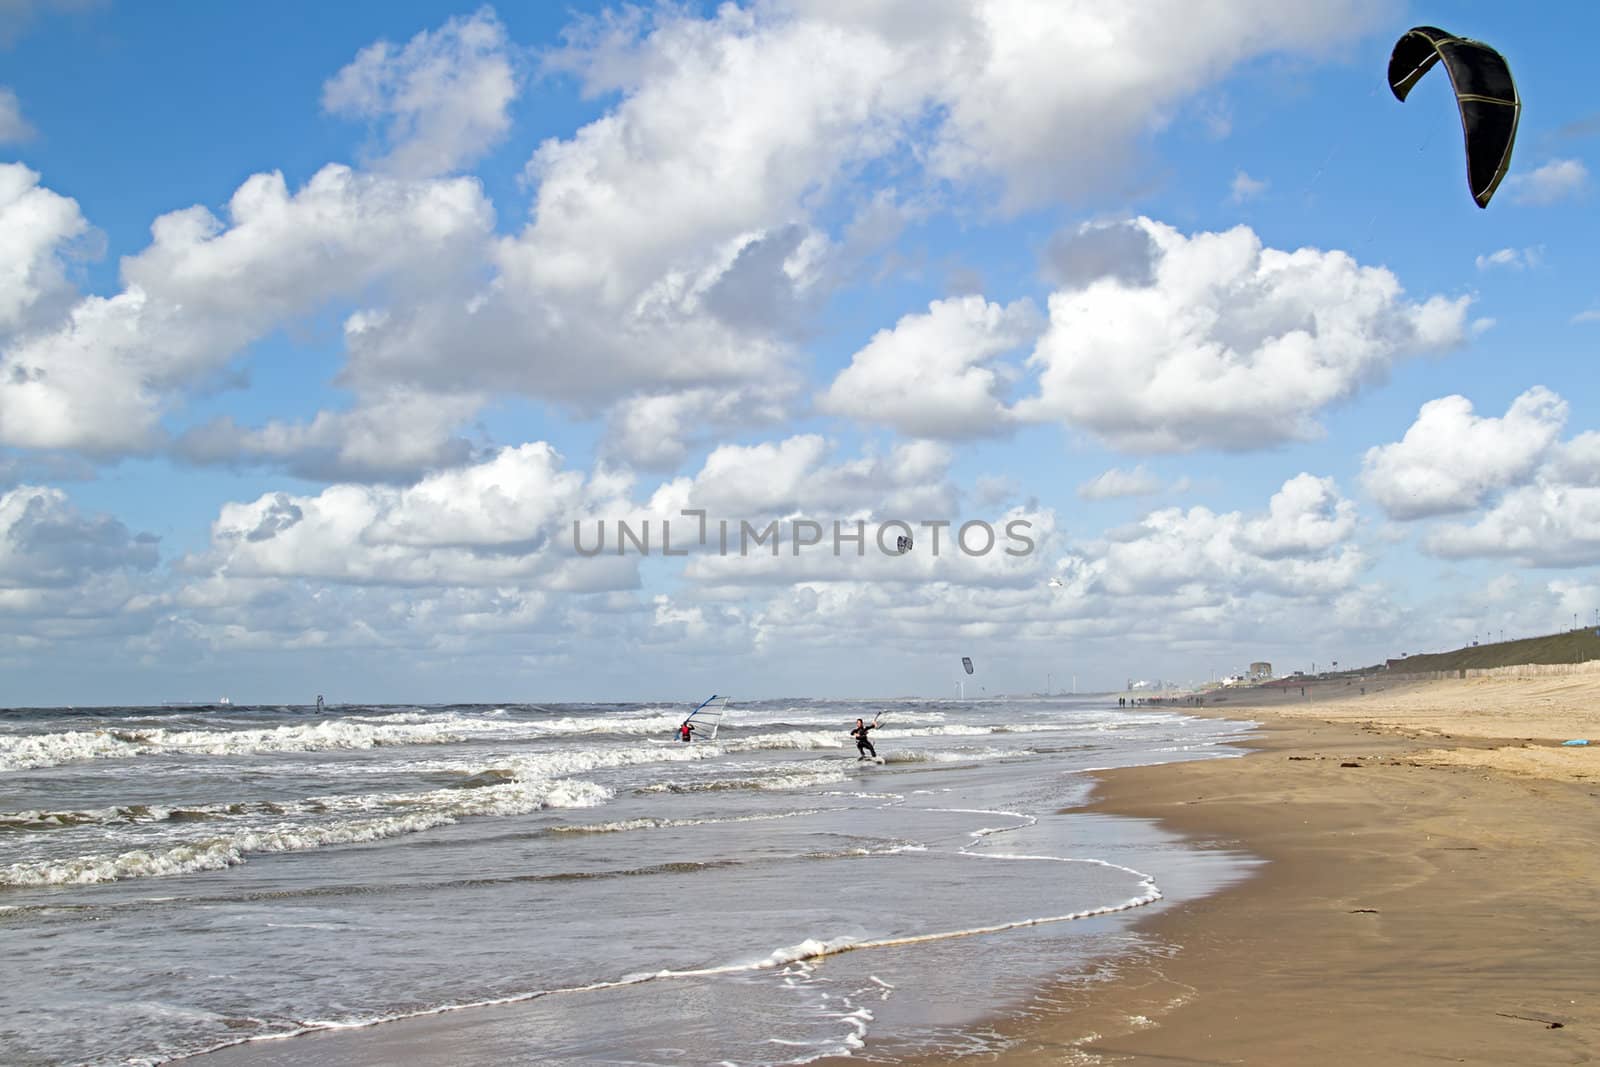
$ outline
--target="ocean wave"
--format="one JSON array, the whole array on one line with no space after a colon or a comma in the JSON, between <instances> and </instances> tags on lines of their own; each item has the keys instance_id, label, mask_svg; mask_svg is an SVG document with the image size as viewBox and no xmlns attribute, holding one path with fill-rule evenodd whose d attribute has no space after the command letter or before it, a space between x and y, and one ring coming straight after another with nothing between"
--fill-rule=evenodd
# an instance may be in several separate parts
<instances>
[{"instance_id":1,"label":"ocean wave","mask_svg":"<svg viewBox=\"0 0 1600 1067\"><path fill-rule=\"evenodd\" d=\"M736 777L697 781L676 781L653 783L636 788L635 792L640 794L661 793L696 793L738 790L779 791L841 782L847 778L843 765L836 767L795 770L753 777Z\"/></svg>"},{"instance_id":2,"label":"ocean wave","mask_svg":"<svg viewBox=\"0 0 1600 1067\"><path fill-rule=\"evenodd\" d=\"M79 761L175 754L236 755L276 752L304 752L396 746L457 743L490 731L504 733L506 726L455 716L410 721L403 712L400 721L368 721L356 719L332 719L310 724L251 729L175 731L158 727L141 729L113 728L27 735L0 736L0 772L35 769Z\"/></svg>"},{"instance_id":3,"label":"ocean wave","mask_svg":"<svg viewBox=\"0 0 1600 1067\"><path fill-rule=\"evenodd\" d=\"M594 824L572 824L553 826L548 829L554 833L599 834L734 823L771 821L818 814L830 809L814 808L791 811L712 818L669 819L648 817Z\"/></svg>"},{"instance_id":4,"label":"ocean wave","mask_svg":"<svg viewBox=\"0 0 1600 1067\"><path fill-rule=\"evenodd\" d=\"M290 813L297 805L263 801L192 805L132 804L93 809L55 811L39 809L0 813L0 833L65 829L87 825L106 826L121 824L148 824L168 821L187 822L254 814L280 815Z\"/></svg>"},{"instance_id":5,"label":"ocean wave","mask_svg":"<svg viewBox=\"0 0 1600 1067\"><path fill-rule=\"evenodd\" d=\"M339 806L377 805L410 808L379 817L236 831L142 849L113 853L16 863L0 868L0 886L15 887L98 883L136 878L171 876L225 868L244 863L249 854L303 851L334 845L368 842L433 829L468 817L522 815L550 808L593 807L611 798L611 790L590 782L557 779L534 782L515 782L473 790L433 790L425 793L338 799Z\"/></svg>"}]
</instances>

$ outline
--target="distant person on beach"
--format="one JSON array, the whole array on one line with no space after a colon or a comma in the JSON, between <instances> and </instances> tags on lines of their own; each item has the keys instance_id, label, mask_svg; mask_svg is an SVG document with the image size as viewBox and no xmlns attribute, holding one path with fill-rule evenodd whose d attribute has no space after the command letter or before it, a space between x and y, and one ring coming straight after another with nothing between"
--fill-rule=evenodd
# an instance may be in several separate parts
<instances>
[{"instance_id":1,"label":"distant person on beach","mask_svg":"<svg viewBox=\"0 0 1600 1067\"><path fill-rule=\"evenodd\" d=\"M864 720L858 717L856 726L851 732L851 736L855 739L859 754L858 759L877 758L877 754L873 745L868 737L868 732L875 728L877 724L864 724Z\"/></svg>"},{"instance_id":2,"label":"distant person on beach","mask_svg":"<svg viewBox=\"0 0 1600 1067\"><path fill-rule=\"evenodd\" d=\"M686 720L680 725L679 732L681 741L687 743L691 741L694 728L692 723Z\"/></svg>"}]
</instances>

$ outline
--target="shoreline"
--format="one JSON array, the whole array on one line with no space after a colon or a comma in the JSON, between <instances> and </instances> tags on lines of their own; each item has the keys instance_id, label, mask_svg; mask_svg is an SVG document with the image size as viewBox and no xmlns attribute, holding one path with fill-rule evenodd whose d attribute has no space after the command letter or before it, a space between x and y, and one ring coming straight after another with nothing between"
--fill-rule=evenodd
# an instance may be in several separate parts
<instances>
[{"instance_id":1,"label":"shoreline","mask_svg":"<svg viewBox=\"0 0 1600 1067\"><path fill-rule=\"evenodd\" d=\"M963 1060L1009 1064L1409 1064L1436 1060L1497 1065L1600 1062L1600 789L1600 745L1562 749L1557 737L1600 736L1600 676L1580 681L1429 682L1248 703L1165 708L1176 713L1261 723L1237 757L1092 771L1095 788L1085 803L1064 810L1148 821L1197 848L1226 850L1265 860L1247 877L1208 895L1162 903L1132 925L1131 952L1092 963L1088 973L1043 982L1024 1005L1013 1005L969 1026L997 1038L1003 1051L976 1053ZM518 1004L376 1027L240 1045L181 1060L257 1065L306 1061L364 1065L417 1057L439 1063L476 1052L504 1062L527 1062L527 1041L496 1044L494 1021L515 1034ZM813 1061L822 1064L950 1062L927 1054L874 1053L870 1040L862 1053Z\"/></svg>"},{"instance_id":2,"label":"shoreline","mask_svg":"<svg viewBox=\"0 0 1600 1067\"><path fill-rule=\"evenodd\" d=\"M1480 684L1426 683L1336 700L1177 708L1189 714L1257 720L1263 726L1242 758L1097 771L1095 793L1075 810L1152 820L1198 847L1240 849L1268 861L1243 882L1155 913L1135 927L1156 945L1101 966L1092 980L1063 979L1042 990L1026 1011L990 1023L1009 1045L983 1062L1306 1064L1457 1062L1489 1064L1588 1063L1600 1056L1600 750L1556 747L1563 731L1600 724L1600 685L1511 680ZM1483 712L1506 695L1520 696L1527 713Z\"/></svg>"}]
</instances>

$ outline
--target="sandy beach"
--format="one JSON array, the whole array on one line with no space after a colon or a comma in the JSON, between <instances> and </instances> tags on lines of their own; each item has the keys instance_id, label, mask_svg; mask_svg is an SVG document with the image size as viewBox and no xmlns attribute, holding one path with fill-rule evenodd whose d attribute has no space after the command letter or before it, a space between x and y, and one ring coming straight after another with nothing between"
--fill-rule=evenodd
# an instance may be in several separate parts
<instances>
[{"instance_id":1,"label":"sandy beach","mask_svg":"<svg viewBox=\"0 0 1600 1067\"><path fill-rule=\"evenodd\" d=\"M1017 1043L1001 1062L1232 1064L1586 1064L1600 1059L1600 745L1561 747L1564 739L1600 739L1600 675L1427 682L1360 694L1348 687L1260 698L1237 694L1219 714L1252 716L1265 724L1255 752L1244 759L1105 772L1090 810L1158 820L1206 847L1243 848L1269 860L1253 878L1218 895L1169 909L1146 922L1164 948L1107 967L1098 981L1066 983L1041 995L1022 1023L999 1024Z\"/></svg>"}]
</instances>

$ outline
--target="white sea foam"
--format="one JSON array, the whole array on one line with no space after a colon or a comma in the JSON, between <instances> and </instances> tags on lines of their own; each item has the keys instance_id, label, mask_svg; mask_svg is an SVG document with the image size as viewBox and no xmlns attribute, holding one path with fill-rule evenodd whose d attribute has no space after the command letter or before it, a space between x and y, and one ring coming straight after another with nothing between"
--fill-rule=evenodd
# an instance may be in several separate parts
<instances>
[{"instance_id":1,"label":"white sea foam","mask_svg":"<svg viewBox=\"0 0 1600 1067\"><path fill-rule=\"evenodd\" d=\"M781 791L842 782L847 776L843 767L825 767L813 769L797 769L754 777L736 777L691 781L677 781L653 783L639 787L636 791L642 793L692 793L737 790Z\"/></svg>"},{"instance_id":2,"label":"white sea foam","mask_svg":"<svg viewBox=\"0 0 1600 1067\"><path fill-rule=\"evenodd\" d=\"M240 865L248 854L301 851L333 845L367 842L428 830L473 816L526 814L545 809L586 807L604 803L612 792L594 783L559 779L537 782L512 782L475 790L443 790L384 796L333 798L329 806L346 809L381 806L410 809L378 817L313 824L279 824L271 828L241 829L158 847L64 859L16 863L0 868L0 885L29 886L99 883L133 878L171 876Z\"/></svg>"},{"instance_id":3,"label":"white sea foam","mask_svg":"<svg viewBox=\"0 0 1600 1067\"><path fill-rule=\"evenodd\" d=\"M600 834L650 829L659 829L752 822L772 821L817 814L828 809L812 808L792 811L712 818L668 819L662 818L637 818L606 823L561 825L550 827L551 832Z\"/></svg>"},{"instance_id":4,"label":"white sea foam","mask_svg":"<svg viewBox=\"0 0 1600 1067\"><path fill-rule=\"evenodd\" d=\"M354 719L332 719L314 723L255 729L174 731L162 728L125 729L111 728L40 734L0 736L0 772L48 767L81 760L116 759L167 754L242 755L276 752L307 752L395 745L421 745L454 743L491 732L504 733L506 726L465 717L450 715L423 721L371 722Z\"/></svg>"}]
</instances>

